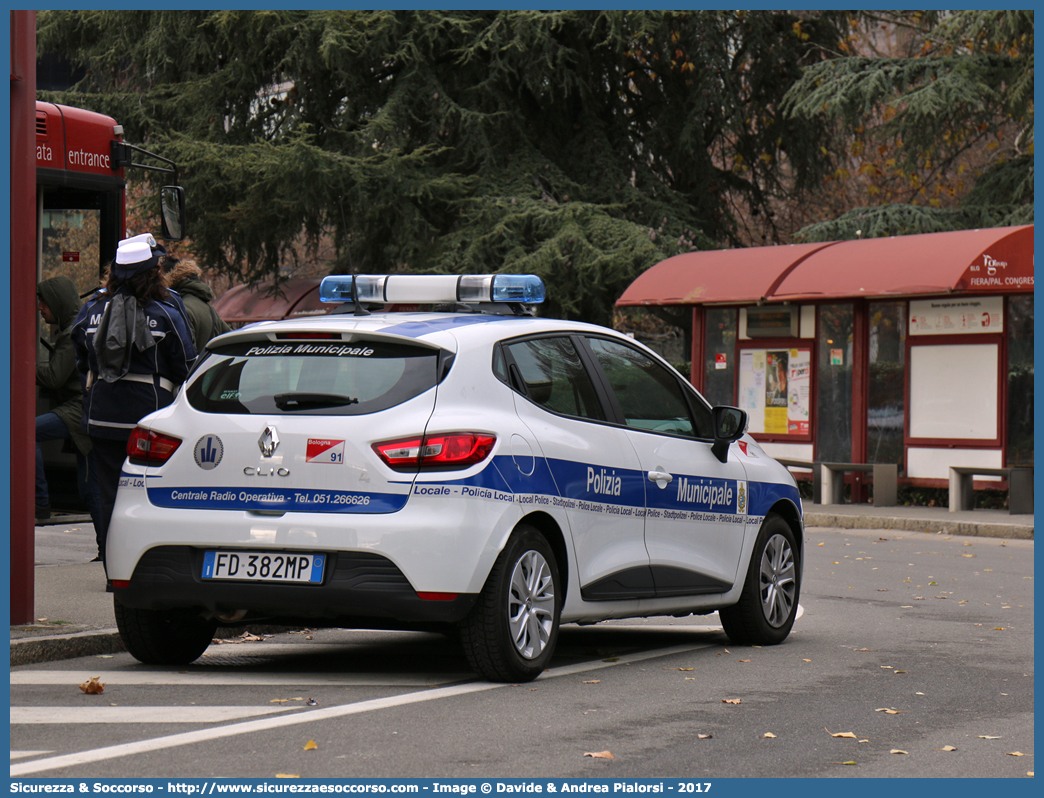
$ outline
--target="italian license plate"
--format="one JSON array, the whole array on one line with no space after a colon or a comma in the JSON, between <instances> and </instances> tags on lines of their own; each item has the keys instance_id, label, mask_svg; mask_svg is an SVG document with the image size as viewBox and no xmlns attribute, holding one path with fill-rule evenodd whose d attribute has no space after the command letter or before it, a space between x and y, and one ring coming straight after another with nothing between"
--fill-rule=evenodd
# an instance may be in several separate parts
<instances>
[{"instance_id":1,"label":"italian license plate","mask_svg":"<svg viewBox=\"0 0 1044 798\"><path fill-rule=\"evenodd\" d=\"M202 578L206 579L318 584L322 582L326 556L321 554L236 551L206 551L204 557Z\"/></svg>"}]
</instances>

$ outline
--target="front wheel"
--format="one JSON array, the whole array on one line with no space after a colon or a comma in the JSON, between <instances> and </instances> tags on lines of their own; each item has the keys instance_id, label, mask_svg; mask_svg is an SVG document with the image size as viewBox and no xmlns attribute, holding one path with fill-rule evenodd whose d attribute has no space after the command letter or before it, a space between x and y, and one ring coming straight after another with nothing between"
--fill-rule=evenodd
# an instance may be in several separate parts
<instances>
[{"instance_id":1,"label":"front wheel","mask_svg":"<svg viewBox=\"0 0 1044 798\"><path fill-rule=\"evenodd\" d=\"M797 613L800 584L800 572L796 542L792 528L779 516L771 513L766 519L755 542L740 599L735 605L719 610L719 617L725 632L734 643L744 645L772 645L780 643L789 635Z\"/></svg>"},{"instance_id":2,"label":"front wheel","mask_svg":"<svg viewBox=\"0 0 1044 798\"><path fill-rule=\"evenodd\" d=\"M199 658L210 644L217 627L217 621L204 619L195 612L179 610L151 610L126 607L114 598L114 613L121 638L128 652L139 661L146 664L171 665L187 664Z\"/></svg>"},{"instance_id":3,"label":"front wheel","mask_svg":"<svg viewBox=\"0 0 1044 798\"><path fill-rule=\"evenodd\" d=\"M480 674L491 681L510 682L531 681L547 668L557 640L562 601L559 589L559 572L555 556L545 537L533 527L521 524L497 559L475 606L459 626L461 643L470 665Z\"/></svg>"}]
</instances>

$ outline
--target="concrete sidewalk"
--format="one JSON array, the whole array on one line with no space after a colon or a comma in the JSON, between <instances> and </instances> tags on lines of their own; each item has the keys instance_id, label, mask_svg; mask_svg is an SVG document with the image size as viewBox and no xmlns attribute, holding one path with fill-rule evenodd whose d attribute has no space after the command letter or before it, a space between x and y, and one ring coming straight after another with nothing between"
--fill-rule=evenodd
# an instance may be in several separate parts
<instances>
[{"instance_id":1,"label":"concrete sidewalk","mask_svg":"<svg viewBox=\"0 0 1044 798\"><path fill-rule=\"evenodd\" d=\"M111 594L105 593L105 576L101 563L88 562L97 553L90 518L68 516L36 529L36 565L34 569L35 623L11 627L11 665L22 665L75 657L116 653L124 650L116 629ZM806 528L902 530L925 533L1023 539L1033 539L1034 519L1033 515L1011 515L1004 511L982 510L951 513L944 507L875 507L871 505L827 505L805 504ZM239 635L243 630L239 628L226 631L222 636Z\"/></svg>"}]
</instances>

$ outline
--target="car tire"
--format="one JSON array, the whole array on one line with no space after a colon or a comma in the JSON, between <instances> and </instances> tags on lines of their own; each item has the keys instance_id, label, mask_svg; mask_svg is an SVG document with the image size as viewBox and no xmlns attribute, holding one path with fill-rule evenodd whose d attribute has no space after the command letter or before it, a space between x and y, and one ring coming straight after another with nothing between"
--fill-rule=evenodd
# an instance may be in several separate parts
<instances>
[{"instance_id":1,"label":"car tire","mask_svg":"<svg viewBox=\"0 0 1044 798\"><path fill-rule=\"evenodd\" d=\"M114 599L114 611L119 633L128 652L136 659L145 664L172 665L187 664L199 658L211 643L217 627L217 620L206 620L192 611L172 610L151 610L126 607Z\"/></svg>"},{"instance_id":2,"label":"car tire","mask_svg":"<svg viewBox=\"0 0 1044 798\"><path fill-rule=\"evenodd\" d=\"M470 666L487 680L501 682L525 682L536 678L547 666L553 653L558 636L562 599L556 558L546 538L532 526L519 525L498 557L474 608L459 625L461 643Z\"/></svg>"},{"instance_id":3,"label":"car tire","mask_svg":"<svg viewBox=\"0 0 1044 798\"><path fill-rule=\"evenodd\" d=\"M789 634L796 617L800 592L800 568L798 549L793 531L787 522L775 514L768 514L760 530L753 549L740 599L735 605L719 610L719 617L725 632L736 645L774 645L782 642Z\"/></svg>"}]
</instances>

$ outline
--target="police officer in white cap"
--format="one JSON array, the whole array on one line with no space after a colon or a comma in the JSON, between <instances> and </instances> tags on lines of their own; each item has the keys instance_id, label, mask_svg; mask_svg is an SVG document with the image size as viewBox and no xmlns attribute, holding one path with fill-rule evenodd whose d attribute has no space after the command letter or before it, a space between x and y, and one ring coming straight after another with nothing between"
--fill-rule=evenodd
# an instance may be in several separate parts
<instances>
[{"instance_id":1,"label":"police officer in white cap","mask_svg":"<svg viewBox=\"0 0 1044 798\"><path fill-rule=\"evenodd\" d=\"M93 297L80 311L74 323L72 335L78 369L84 384L84 410L82 419L97 455L97 476L100 504L97 535L104 561L104 544L115 501L129 436L142 417L171 403L178 385L185 379L196 355L181 301L167 289L159 265L160 252L151 236L140 236L121 241L106 281L105 292Z\"/></svg>"}]
</instances>

